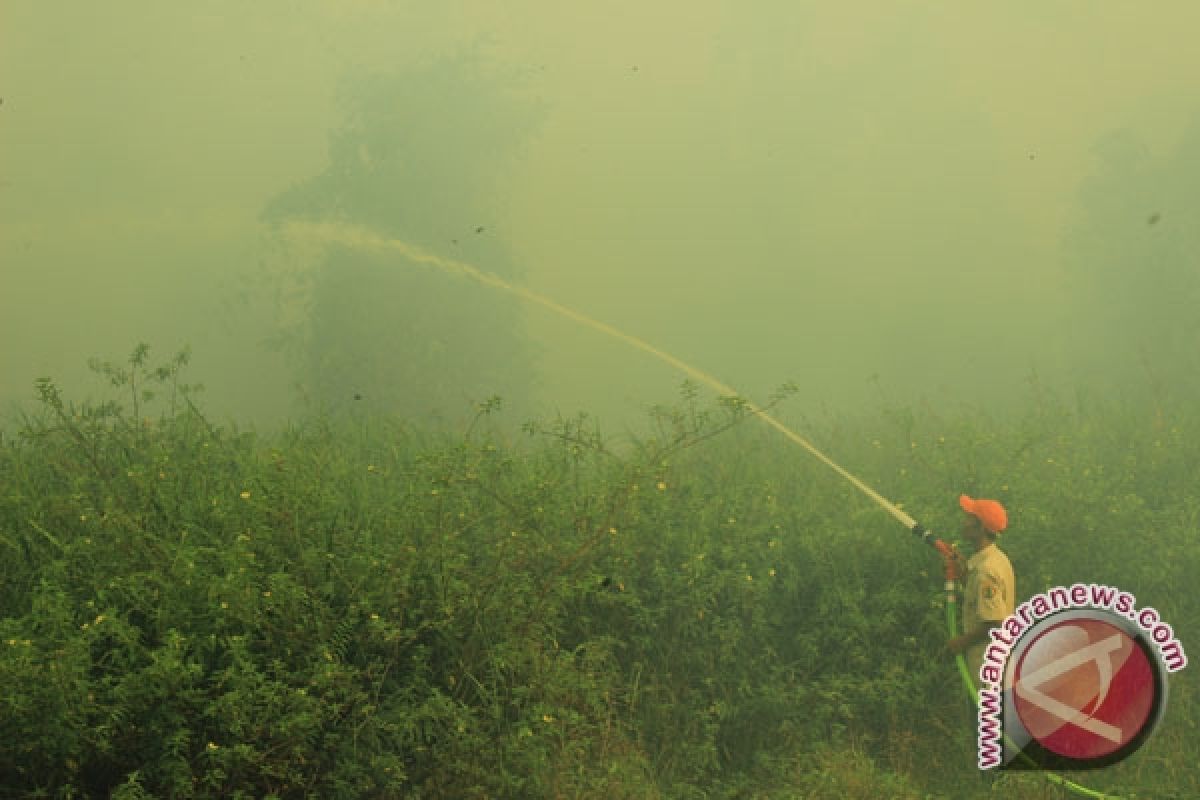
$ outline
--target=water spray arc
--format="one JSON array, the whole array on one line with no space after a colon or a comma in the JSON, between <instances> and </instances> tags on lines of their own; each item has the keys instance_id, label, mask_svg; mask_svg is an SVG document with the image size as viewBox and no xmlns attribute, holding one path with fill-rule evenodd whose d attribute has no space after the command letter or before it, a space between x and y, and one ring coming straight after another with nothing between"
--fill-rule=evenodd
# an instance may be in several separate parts
<instances>
[{"instance_id":1,"label":"water spray arc","mask_svg":"<svg viewBox=\"0 0 1200 800\"><path fill-rule=\"evenodd\" d=\"M382 236L364 227L342 223L293 221L279 227L286 240L319 246L339 245L359 250L399 255L413 263L434 268L507 292L573 321L621 341L658 359L723 396L740 398L744 408L822 462L865 495L905 527L939 552L945 565L946 617L950 637L957 635L957 581L961 577L958 553L905 512L827 456L804 438L723 382L638 338L560 304L549 298L458 260L443 257L401 240ZM1053 773L1045 773L1048 780L1081 795L1099 800L1120 800L1120 798L1089 789ZM955 660L962 682L973 702L978 702L975 686L963 655L957 653Z\"/></svg>"},{"instance_id":2,"label":"water spray arc","mask_svg":"<svg viewBox=\"0 0 1200 800\"><path fill-rule=\"evenodd\" d=\"M649 354L724 396L741 397L737 391L723 382L638 338L560 304L545 296L508 282L493 274L478 269L464 262L439 256L401 240L384 237L359 226L330 223L293 222L283 226L282 231L287 239L318 244L336 244L366 251L390 252L422 265L431 266L450 274L466 277L479 283L508 292ZM885 510L908 529L919 533L928 534L913 518L825 455L809 442L753 402L742 399L746 409L831 468Z\"/></svg>"}]
</instances>

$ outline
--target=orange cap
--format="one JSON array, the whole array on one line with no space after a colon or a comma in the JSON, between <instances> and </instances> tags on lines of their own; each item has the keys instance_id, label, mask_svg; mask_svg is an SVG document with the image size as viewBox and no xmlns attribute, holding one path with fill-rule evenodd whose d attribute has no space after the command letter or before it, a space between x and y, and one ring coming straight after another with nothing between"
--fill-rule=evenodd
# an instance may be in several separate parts
<instances>
[{"instance_id":1,"label":"orange cap","mask_svg":"<svg viewBox=\"0 0 1200 800\"><path fill-rule=\"evenodd\" d=\"M1007 527L1007 515L1005 509L999 502L989 499L974 499L964 494L959 496L959 504L964 511L978 518L982 523L986 530L998 534Z\"/></svg>"}]
</instances>

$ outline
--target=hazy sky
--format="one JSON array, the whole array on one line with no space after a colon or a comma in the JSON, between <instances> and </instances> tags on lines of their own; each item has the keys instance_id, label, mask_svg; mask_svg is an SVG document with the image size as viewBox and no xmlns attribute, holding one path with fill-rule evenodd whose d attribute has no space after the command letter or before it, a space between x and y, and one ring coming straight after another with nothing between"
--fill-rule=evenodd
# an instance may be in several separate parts
<instances>
[{"instance_id":1,"label":"hazy sky","mask_svg":"<svg viewBox=\"0 0 1200 800\"><path fill-rule=\"evenodd\" d=\"M497 70L511 70L547 113L498 188L489 234L504 237L534 289L652 343L758 397L788 379L802 383L801 406L872 396L871 376L899 396L952 394L976 402L1020 383L1033 365L1051 371L1066 355L1061 248L1103 137L1127 131L1158 157L1167 157L1200 114L1199 6L1189 0L1149 4L1060 3L536 2L123 2L58 4L9 0L0 11L0 404L32 397L32 380L47 374L78 385L88 356L120 357L144 339L161 355L190 342L196 368L220 414L264 420L289 407L290 380L280 357L261 343L272 332L272 311L249 292L263 252L257 216L272 197L326 168L330 131L342 123L337 86L375 73L395 74L438 58L475 51ZM533 308L527 330L544 347L542 398L548 407L605 409L612 414L668 399L681 377L618 344Z\"/></svg>"}]
</instances>

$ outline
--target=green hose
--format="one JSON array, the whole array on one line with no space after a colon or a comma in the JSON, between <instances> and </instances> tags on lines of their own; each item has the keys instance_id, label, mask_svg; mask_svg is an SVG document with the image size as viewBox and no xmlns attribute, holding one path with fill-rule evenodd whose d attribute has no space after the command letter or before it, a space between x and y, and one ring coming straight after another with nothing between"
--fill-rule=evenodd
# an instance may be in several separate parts
<instances>
[{"instance_id":1,"label":"green hose","mask_svg":"<svg viewBox=\"0 0 1200 800\"><path fill-rule=\"evenodd\" d=\"M1042 773L1046 780L1082 796L1092 798L1096 800L1123 800L1120 796L1106 794L1083 786L1061 776L1056 773L1047 771ZM962 652L955 655L956 665L964 686L973 703L977 708L979 701L979 696ZM947 592L946 615L948 632L951 638L958 636L957 625L956 601L953 592ZM1029 759L1022 753L1020 757Z\"/></svg>"}]
</instances>

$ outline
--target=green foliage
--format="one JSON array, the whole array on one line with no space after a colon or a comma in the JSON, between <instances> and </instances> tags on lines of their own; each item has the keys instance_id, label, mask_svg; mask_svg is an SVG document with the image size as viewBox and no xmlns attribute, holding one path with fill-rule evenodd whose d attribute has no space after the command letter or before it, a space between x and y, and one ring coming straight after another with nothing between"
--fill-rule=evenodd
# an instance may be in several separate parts
<instances>
[{"instance_id":1,"label":"green foliage","mask_svg":"<svg viewBox=\"0 0 1200 800\"><path fill-rule=\"evenodd\" d=\"M490 400L463 435L429 434L386 417L314 418L268 439L211 424L179 379L186 353L157 368L143 346L123 365L95 364L129 403L72 404L49 379L37 384L42 409L0 453L0 755L0 795L21 797L619 797L986 797L974 767L974 731L953 668L945 656L938 562L820 463L755 422L737 398L708 404L687 384L677 405L655 408L645 436L618 446L583 416L528 424L525 441L507 442L489 426ZM1194 537L1200 509L1183 481L1195 472L1200 419L1190 407L1139 415L1136 409L1072 405L1040 393L1026 417L1001 422L886 409L878 420L841 420L812 439L887 496L904 498L935 530L955 527L960 490L998 496L1013 512L1006 539L1022 595L1079 579L1118 584L1161 612L1185 645L1200 640L1196 594L1179 591L1200 569ZM1084 782L1146 796L1200 788L1191 753L1198 710L1188 670L1173 678L1167 720L1145 752ZM1056 796L1037 776L1004 777L1020 796Z\"/></svg>"}]
</instances>

